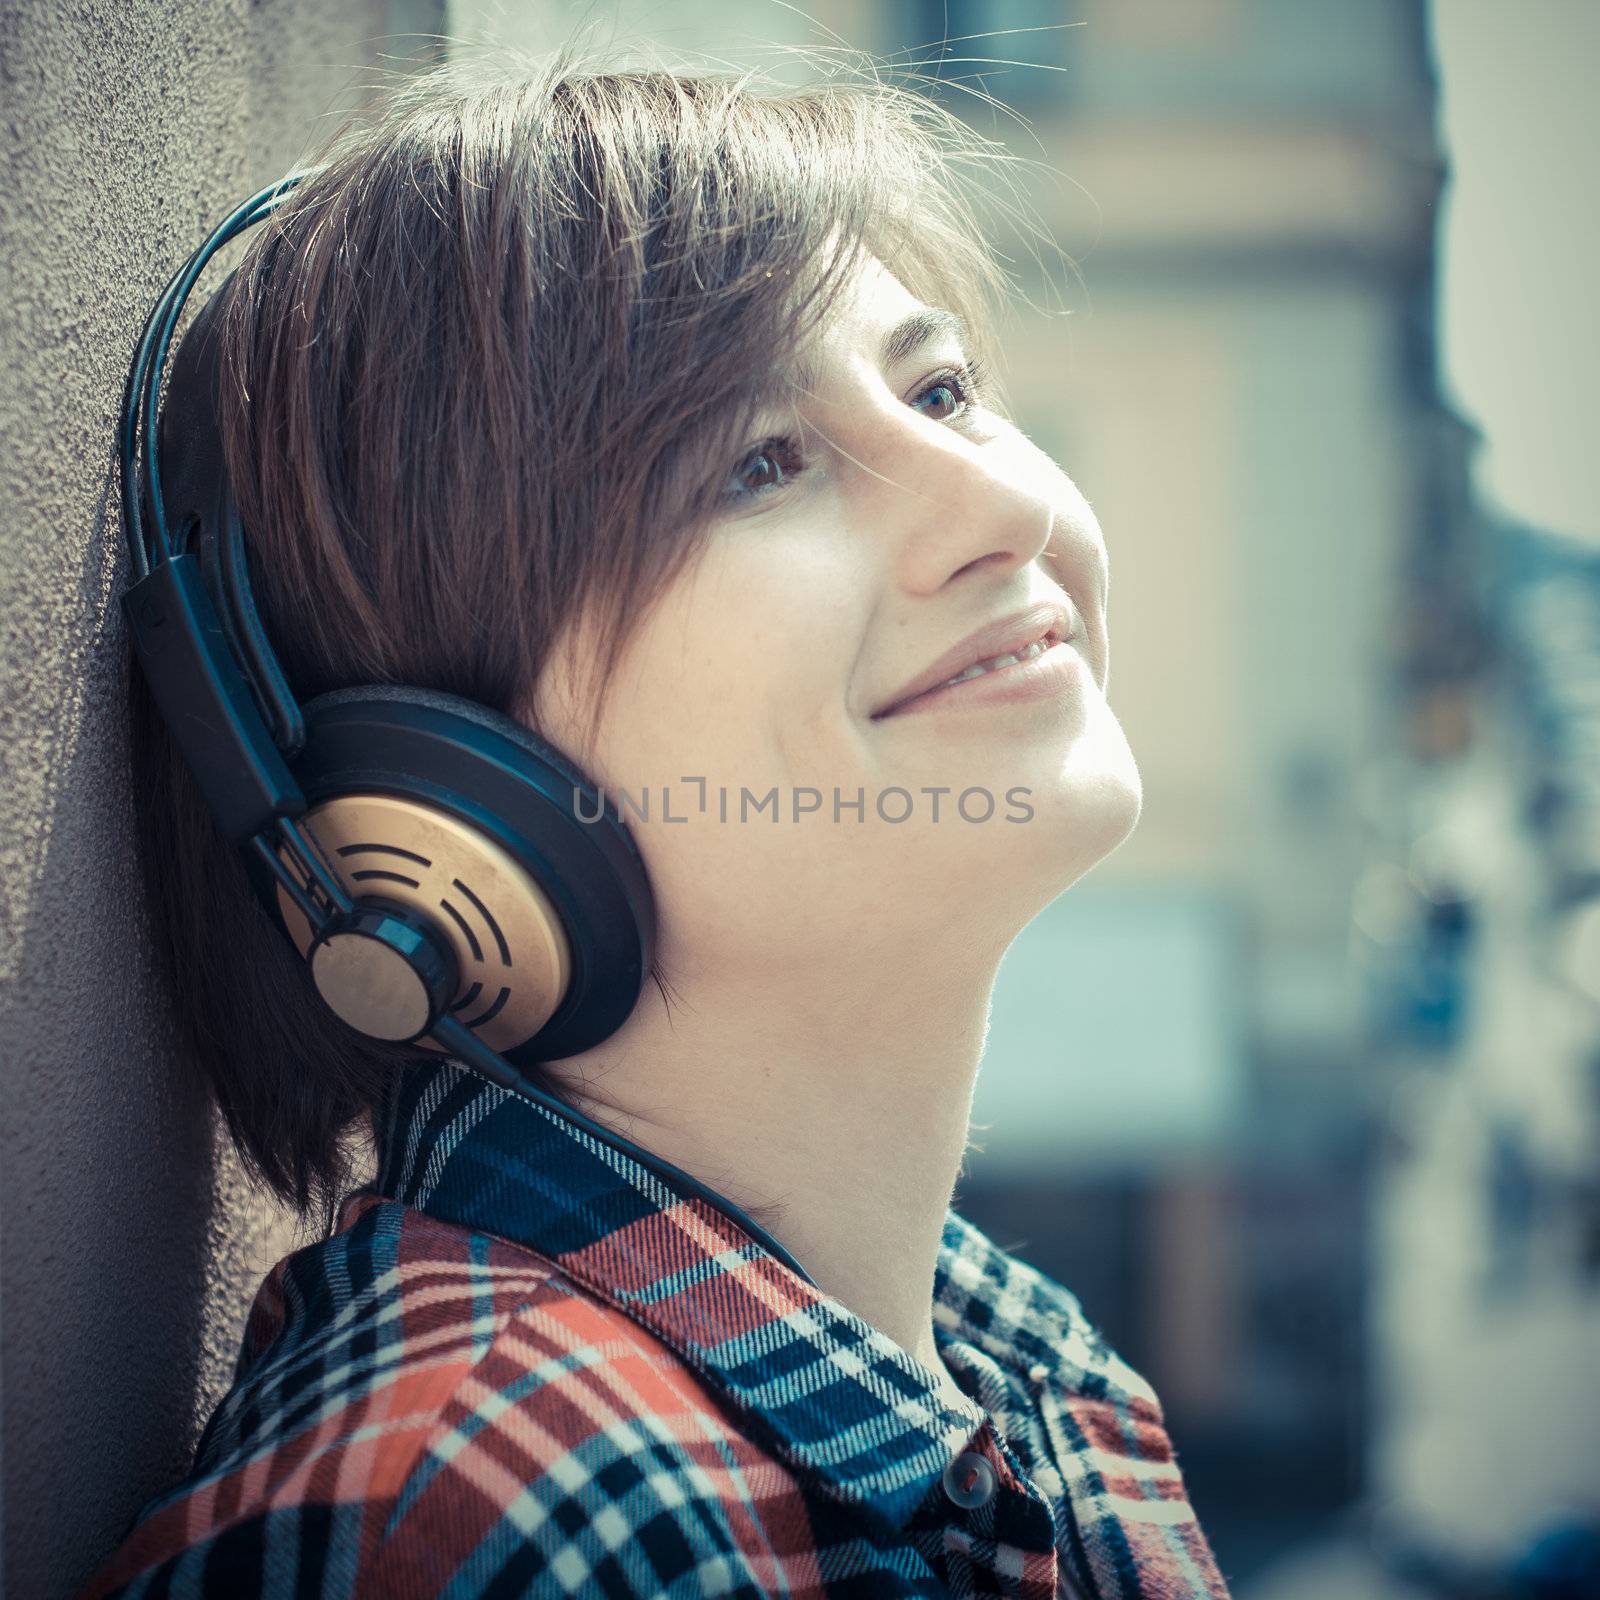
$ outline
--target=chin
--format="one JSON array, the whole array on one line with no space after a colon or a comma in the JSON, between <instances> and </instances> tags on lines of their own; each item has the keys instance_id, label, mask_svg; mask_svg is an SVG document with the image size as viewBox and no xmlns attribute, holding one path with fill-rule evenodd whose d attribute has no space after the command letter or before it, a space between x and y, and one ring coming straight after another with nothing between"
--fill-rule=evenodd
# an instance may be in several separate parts
<instances>
[{"instance_id":1,"label":"chin","mask_svg":"<svg viewBox=\"0 0 1600 1600\"><path fill-rule=\"evenodd\" d=\"M1025 785L1033 791L1025 803L1033 809L1029 819L998 829L1001 859L990 864L1016 883L1034 914L1110 855L1130 836L1142 812L1143 792L1140 771L1118 723L1109 716L1074 742L1064 761L1042 781Z\"/></svg>"}]
</instances>

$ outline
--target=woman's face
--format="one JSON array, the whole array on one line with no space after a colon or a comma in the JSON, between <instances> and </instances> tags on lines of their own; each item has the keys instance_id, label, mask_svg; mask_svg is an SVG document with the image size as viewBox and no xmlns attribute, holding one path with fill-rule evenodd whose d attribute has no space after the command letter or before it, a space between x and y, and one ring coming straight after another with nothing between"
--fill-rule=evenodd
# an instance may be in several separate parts
<instances>
[{"instance_id":1,"label":"woman's face","mask_svg":"<svg viewBox=\"0 0 1600 1600\"><path fill-rule=\"evenodd\" d=\"M660 956L668 973L822 974L844 962L854 973L956 950L996 958L1029 918L1125 838L1142 800L1136 765L1107 700L1107 551L1093 512L1064 472L974 394L955 321L915 300L881 265L868 264L811 349L803 397L761 420L743 458L728 462L727 497L699 555L648 611L630 641L603 718L591 722L571 686L586 650L557 651L537 708L545 732L582 764L629 821L651 874L661 915ZM907 694L986 658L1044 643L1036 656L918 699Z\"/></svg>"}]
</instances>

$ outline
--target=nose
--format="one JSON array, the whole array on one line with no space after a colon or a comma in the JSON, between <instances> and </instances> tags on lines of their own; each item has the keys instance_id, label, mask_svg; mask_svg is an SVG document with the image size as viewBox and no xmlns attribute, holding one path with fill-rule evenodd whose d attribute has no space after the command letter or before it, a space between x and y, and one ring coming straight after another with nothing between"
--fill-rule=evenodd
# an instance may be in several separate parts
<instances>
[{"instance_id":1,"label":"nose","mask_svg":"<svg viewBox=\"0 0 1600 1600\"><path fill-rule=\"evenodd\" d=\"M1054 516L1053 501L999 439L980 441L902 405L875 430L870 471L864 474L867 519L887 540L898 586L908 595L930 595L959 579L981 572L996 581L1038 559L1050 540Z\"/></svg>"}]
</instances>

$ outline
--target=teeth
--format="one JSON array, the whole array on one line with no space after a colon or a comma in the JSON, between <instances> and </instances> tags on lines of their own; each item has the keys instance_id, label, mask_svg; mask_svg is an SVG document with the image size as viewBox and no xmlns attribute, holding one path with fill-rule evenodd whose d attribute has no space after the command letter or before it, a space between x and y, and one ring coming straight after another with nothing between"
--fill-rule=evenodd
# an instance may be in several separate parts
<instances>
[{"instance_id":1,"label":"teeth","mask_svg":"<svg viewBox=\"0 0 1600 1600\"><path fill-rule=\"evenodd\" d=\"M1000 655L983 662L976 663L945 682L945 686L961 683L975 677L1038 656L1048 647L1048 642L1042 638L1018 652Z\"/></svg>"}]
</instances>

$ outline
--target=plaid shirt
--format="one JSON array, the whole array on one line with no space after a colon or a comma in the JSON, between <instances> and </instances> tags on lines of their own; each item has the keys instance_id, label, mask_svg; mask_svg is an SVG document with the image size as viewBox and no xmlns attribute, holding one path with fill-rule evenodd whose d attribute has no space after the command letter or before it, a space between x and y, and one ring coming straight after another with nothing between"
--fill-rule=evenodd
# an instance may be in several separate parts
<instances>
[{"instance_id":1,"label":"plaid shirt","mask_svg":"<svg viewBox=\"0 0 1600 1600\"><path fill-rule=\"evenodd\" d=\"M290 1256L270 1273L250 1313L235 1383L207 1425L190 1479L150 1504L86 1596L510 1597L515 1596L1000 1596L1161 1600L1228 1593L1189 1504L1155 1395L1086 1321L1076 1298L949 1212L932 1305L936 1341L965 1404L890 1339L793 1273L731 1222L556 1115L445 1063L410 1070L385 1112L377 1185L348 1196L333 1236Z\"/></svg>"}]
</instances>

